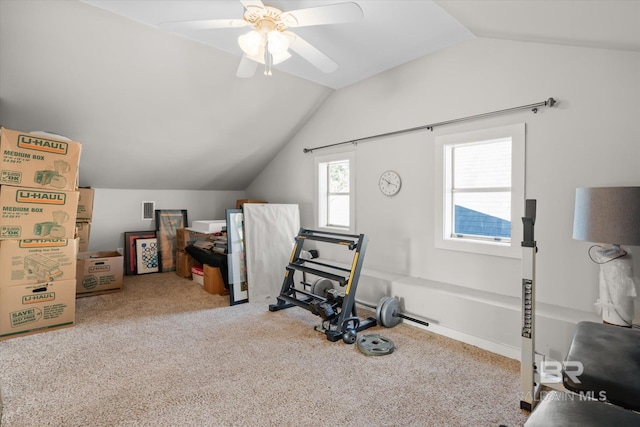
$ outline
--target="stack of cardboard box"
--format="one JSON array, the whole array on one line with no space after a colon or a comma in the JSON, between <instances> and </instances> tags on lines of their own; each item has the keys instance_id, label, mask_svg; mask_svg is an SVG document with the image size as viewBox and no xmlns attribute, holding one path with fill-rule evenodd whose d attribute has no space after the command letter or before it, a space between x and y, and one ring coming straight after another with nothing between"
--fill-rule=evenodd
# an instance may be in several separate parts
<instances>
[{"instance_id":1,"label":"stack of cardboard box","mask_svg":"<svg viewBox=\"0 0 640 427\"><path fill-rule=\"evenodd\" d=\"M192 278L192 268L196 261L187 253L185 251L186 246L195 241L208 241L212 234L197 231L186 228L180 228L176 230L176 274L181 277L186 278Z\"/></svg>"},{"instance_id":2,"label":"stack of cardboard box","mask_svg":"<svg viewBox=\"0 0 640 427\"><path fill-rule=\"evenodd\" d=\"M94 190L90 188L79 188L79 199L76 223L76 227L79 244L79 253L77 257L76 284L76 297L85 297L121 291L123 284L123 275L124 259L122 255L116 251L106 251L88 252L89 240L93 212Z\"/></svg>"},{"instance_id":3,"label":"stack of cardboard box","mask_svg":"<svg viewBox=\"0 0 640 427\"><path fill-rule=\"evenodd\" d=\"M78 244L79 246L79 252L87 252L88 250L91 224L93 213L94 189L86 187L84 188L79 188L79 199L76 220L76 233L79 240Z\"/></svg>"},{"instance_id":4,"label":"stack of cardboard box","mask_svg":"<svg viewBox=\"0 0 640 427\"><path fill-rule=\"evenodd\" d=\"M0 128L0 209L0 340L74 325L75 319L75 302L77 241L75 237L75 224L79 195L77 188L81 144L61 137L43 133L29 133Z\"/></svg>"}]
</instances>

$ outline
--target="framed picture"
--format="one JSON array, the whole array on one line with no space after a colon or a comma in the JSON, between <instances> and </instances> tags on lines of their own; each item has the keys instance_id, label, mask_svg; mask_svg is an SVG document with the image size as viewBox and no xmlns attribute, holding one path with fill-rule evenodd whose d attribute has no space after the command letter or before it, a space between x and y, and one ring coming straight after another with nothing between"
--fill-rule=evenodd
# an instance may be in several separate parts
<instances>
[{"instance_id":1,"label":"framed picture","mask_svg":"<svg viewBox=\"0 0 640 427\"><path fill-rule=\"evenodd\" d=\"M244 233L244 218L242 209L226 209L228 254L227 256L228 268L228 275L230 298L230 305L234 305L242 303L248 302L248 293L247 270L245 256Z\"/></svg>"},{"instance_id":2,"label":"framed picture","mask_svg":"<svg viewBox=\"0 0 640 427\"><path fill-rule=\"evenodd\" d=\"M157 247L157 238L140 238L136 239L136 270L137 274L143 274L157 272L159 271Z\"/></svg>"},{"instance_id":3,"label":"framed picture","mask_svg":"<svg viewBox=\"0 0 640 427\"><path fill-rule=\"evenodd\" d=\"M136 267L136 240L143 238L156 238L156 231L150 230L146 230L144 231L132 231L124 233L124 249L125 271L125 275L133 275L137 274Z\"/></svg>"},{"instance_id":4,"label":"framed picture","mask_svg":"<svg viewBox=\"0 0 640 427\"><path fill-rule=\"evenodd\" d=\"M158 247L159 267L161 272L176 271L176 230L180 228L186 228L188 224L187 219L187 210L155 210L156 234L158 241Z\"/></svg>"}]
</instances>

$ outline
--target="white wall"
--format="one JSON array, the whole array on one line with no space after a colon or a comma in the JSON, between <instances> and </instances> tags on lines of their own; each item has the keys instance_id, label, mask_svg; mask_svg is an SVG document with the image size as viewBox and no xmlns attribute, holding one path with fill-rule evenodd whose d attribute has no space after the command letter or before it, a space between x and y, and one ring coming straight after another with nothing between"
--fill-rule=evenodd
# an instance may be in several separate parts
<instances>
[{"instance_id":1,"label":"white wall","mask_svg":"<svg viewBox=\"0 0 640 427\"><path fill-rule=\"evenodd\" d=\"M91 224L91 233L89 243L89 251L106 251L124 247L124 232L133 231L155 230L155 220L142 220L142 201L155 201L155 209L186 209L188 222L190 227L194 220L202 220L225 219L225 210L229 208L235 208L236 200L245 198L243 191L206 191L162 190L131 190L103 189L97 188L95 192L94 201L94 212Z\"/></svg>"},{"instance_id":2,"label":"white wall","mask_svg":"<svg viewBox=\"0 0 640 427\"><path fill-rule=\"evenodd\" d=\"M434 328L512 357L518 357L522 266L520 260L442 250L434 248L434 136L522 122L527 123L526 198L538 200L535 235L539 250L537 257L538 349L559 358L565 354L576 320L599 320L593 305L597 298L598 267L586 256L590 243L572 240L572 228L575 188L581 186L609 186L640 185L640 147L638 123L640 116L640 57L639 53L475 38L334 93L326 103L247 189L248 197L301 204L301 226L314 228L313 158L331 151L304 154L302 149L543 101L552 96L559 102L554 108L543 108L536 114L524 111L385 138L356 145L356 230L371 237L357 295L374 303L384 294L400 297L409 313L434 320ZM377 186L378 176L387 169L397 170L404 180L401 192L391 199L382 195ZM514 236L517 245L523 236Z\"/></svg>"}]
</instances>

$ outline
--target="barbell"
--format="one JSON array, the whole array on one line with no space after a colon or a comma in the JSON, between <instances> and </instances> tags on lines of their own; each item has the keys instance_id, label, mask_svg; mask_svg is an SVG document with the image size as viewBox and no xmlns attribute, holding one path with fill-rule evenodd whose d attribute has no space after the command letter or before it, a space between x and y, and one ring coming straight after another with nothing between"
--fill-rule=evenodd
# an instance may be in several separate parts
<instances>
[{"instance_id":1,"label":"barbell","mask_svg":"<svg viewBox=\"0 0 640 427\"><path fill-rule=\"evenodd\" d=\"M404 314L399 311L399 302L397 298L388 296L381 298L377 307L357 300L355 302L366 307L376 310L376 320L379 325L389 328L396 326L403 319L409 320L425 326L429 326L428 322ZM326 298L329 290L334 289L334 285L331 280L324 278L320 278L311 285L311 293Z\"/></svg>"}]
</instances>

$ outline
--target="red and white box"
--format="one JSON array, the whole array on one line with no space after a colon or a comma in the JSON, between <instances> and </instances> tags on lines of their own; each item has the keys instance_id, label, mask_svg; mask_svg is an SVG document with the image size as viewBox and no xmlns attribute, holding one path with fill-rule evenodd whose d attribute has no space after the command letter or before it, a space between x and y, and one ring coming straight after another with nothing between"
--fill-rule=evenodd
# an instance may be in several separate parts
<instances>
[{"instance_id":1,"label":"red and white box","mask_svg":"<svg viewBox=\"0 0 640 427\"><path fill-rule=\"evenodd\" d=\"M198 283L200 286L204 286L204 272L202 267L196 266L192 266L191 270L192 274L192 278L194 282Z\"/></svg>"}]
</instances>

